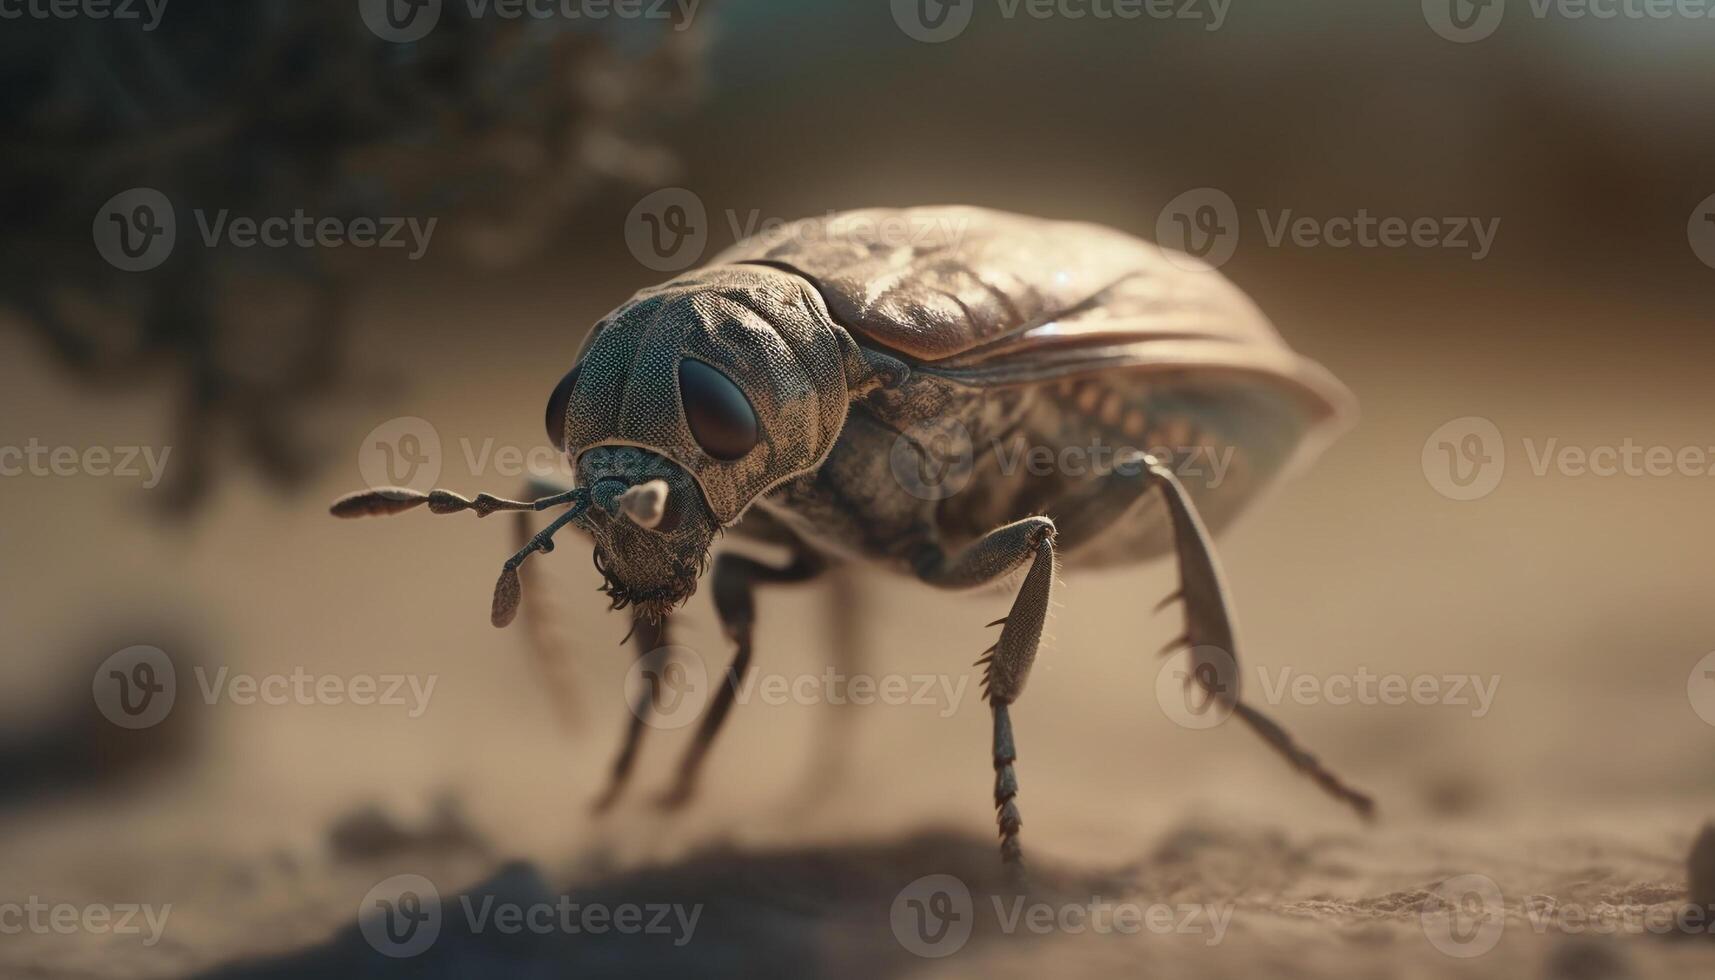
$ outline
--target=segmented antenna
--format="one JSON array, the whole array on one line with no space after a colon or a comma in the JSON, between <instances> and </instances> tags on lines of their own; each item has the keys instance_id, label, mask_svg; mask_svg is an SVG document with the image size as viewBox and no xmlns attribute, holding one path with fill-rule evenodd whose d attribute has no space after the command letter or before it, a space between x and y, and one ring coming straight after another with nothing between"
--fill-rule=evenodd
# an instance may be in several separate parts
<instances>
[{"instance_id":1,"label":"segmented antenna","mask_svg":"<svg viewBox=\"0 0 1715 980\"><path fill-rule=\"evenodd\" d=\"M346 494L331 505L329 513L342 518L393 515L426 504L434 514L450 514L473 509L480 518L499 511L539 511L568 503L572 507L530 538L521 549L506 561L495 587L491 610L491 621L495 627L506 627L514 618L523 594L517 569L534 553L553 551L553 536L559 529L583 516L590 506L591 498L588 489L580 488L530 501L509 500L484 493L471 500L449 491L435 489L426 493L408 488L384 487Z\"/></svg>"}]
</instances>

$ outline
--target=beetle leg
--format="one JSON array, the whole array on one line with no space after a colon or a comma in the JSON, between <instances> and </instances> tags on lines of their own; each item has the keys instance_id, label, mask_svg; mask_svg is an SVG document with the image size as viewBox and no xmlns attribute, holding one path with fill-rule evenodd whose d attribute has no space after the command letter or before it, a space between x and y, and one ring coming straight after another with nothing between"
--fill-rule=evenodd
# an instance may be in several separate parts
<instances>
[{"instance_id":1,"label":"beetle leg","mask_svg":"<svg viewBox=\"0 0 1715 980\"><path fill-rule=\"evenodd\" d=\"M542 588L536 572L520 568L522 607L527 642L531 651L532 661L547 690L561 728L568 731L576 727L580 712L577 681L568 651L555 638L553 610L556 606ZM543 497L567 491L571 486L533 476L526 484L525 497ZM533 523L530 512L518 511L514 519L515 547L522 548L533 534Z\"/></svg>"},{"instance_id":2,"label":"beetle leg","mask_svg":"<svg viewBox=\"0 0 1715 980\"><path fill-rule=\"evenodd\" d=\"M1134 482L1137 493L1133 506L1140 504L1142 495L1153 489L1160 491L1171 521L1181 588L1174 597L1184 601L1186 631L1162 653L1189 647L1195 664L1192 673L1211 698L1236 715L1296 769L1315 781L1325 792L1347 804L1367 819L1373 815L1374 803L1368 795L1349 786L1311 754L1303 749L1281 726L1240 699L1237 651L1227 592L1209 534L1188 495L1169 467L1146 455L1123 461L1109 478Z\"/></svg>"},{"instance_id":3,"label":"beetle leg","mask_svg":"<svg viewBox=\"0 0 1715 980\"><path fill-rule=\"evenodd\" d=\"M612 763L608 782L604 791L592 804L592 810L599 813L608 810L617 799L628 782L651 714L658 705L662 690L661 680L668 655L668 617L654 623L638 615L633 615L631 638L636 652L635 666L645 681L631 706L621 748Z\"/></svg>"},{"instance_id":4,"label":"beetle leg","mask_svg":"<svg viewBox=\"0 0 1715 980\"><path fill-rule=\"evenodd\" d=\"M1055 560L1055 523L1047 517L1032 517L994 530L953 558L935 547L918 563L918 576L927 583L948 588L966 588L998 580L1028 564L1029 569L1003 625L999 640L977 662L985 666L983 683L993 716L992 760L995 772L994 798L1003 862L1022 865L1018 834L1022 822L1017 806L1016 749L1008 708L1021 692L1037 650L1051 598Z\"/></svg>"},{"instance_id":5,"label":"beetle leg","mask_svg":"<svg viewBox=\"0 0 1715 980\"><path fill-rule=\"evenodd\" d=\"M661 676L669 642L667 618L655 624L634 614L629 638L637 655L633 669L639 669L645 681L629 711L621 747L611 763L607 785L591 805L593 812L605 812L616 802L630 779L649 719L661 696ZM537 663L564 722L573 718L577 703L575 679L571 675L564 649L550 640L548 623L541 612L547 605L533 594L535 575L520 576L528 601L524 604L529 636ZM557 482L533 476L527 483L527 496L543 496L569 489ZM528 513L517 514L517 531L521 539L528 539L531 523Z\"/></svg>"},{"instance_id":6,"label":"beetle leg","mask_svg":"<svg viewBox=\"0 0 1715 980\"><path fill-rule=\"evenodd\" d=\"M790 565L777 567L731 552L724 552L717 556L712 574L713 597L724 631L736 648L734 658L706 713L702 718L692 744L681 761L674 785L658 801L663 808L676 809L688 802L694 793L700 769L733 704L750 664L755 613L754 592L757 584L802 582L813 578L825 569L826 563L821 557L801 547Z\"/></svg>"},{"instance_id":7,"label":"beetle leg","mask_svg":"<svg viewBox=\"0 0 1715 980\"><path fill-rule=\"evenodd\" d=\"M864 674L867 663L864 629L869 605L863 584L863 575L849 565L831 570L833 581L823 590L827 628L824 632L834 675L848 679ZM845 783L852 764L855 725L859 716L853 704L828 704L825 716L820 719L809 755L813 762L811 774L802 789L800 805L808 810L825 800L834 789Z\"/></svg>"}]
</instances>

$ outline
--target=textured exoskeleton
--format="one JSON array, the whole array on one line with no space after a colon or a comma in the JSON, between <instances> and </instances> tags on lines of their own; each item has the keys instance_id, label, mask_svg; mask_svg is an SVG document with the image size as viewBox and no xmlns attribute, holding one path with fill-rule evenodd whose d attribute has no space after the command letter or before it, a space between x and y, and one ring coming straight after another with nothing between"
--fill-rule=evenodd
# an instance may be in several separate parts
<instances>
[{"instance_id":1,"label":"textured exoskeleton","mask_svg":"<svg viewBox=\"0 0 1715 980\"><path fill-rule=\"evenodd\" d=\"M713 567L714 603L737 652L669 799L685 800L750 660L756 584L808 580L835 562L867 562L945 588L968 588L1024 572L1015 603L981 664L994 724L995 797L1004 858L1019 859L1014 741L1008 709L1021 695L1039 642L1057 567L1113 565L1171 552L1179 570L1192 672L1211 702L1235 714L1322 787L1368 816L1372 804L1297 746L1283 730L1240 700L1231 612L1209 540L1277 476L1308 460L1350 418L1350 395L1325 370L1289 350L1255 306L1209 266L1110 229L959 207L855 211L801 222L735 245L702 268L641 292L598 323L548 403L548 434L575 463L575 488L530 502L383 488L351 495L334 506L337 514L393 513L426 501L435 512L570 508L507 563L495 595L494 620L508 622L520 596L516 567L567 522L590 532L615 607L633 606L644 654L665 642L665 615L694 592L717 530L726 526L788 545L795 557L781 568L723 552ZM642 728L633 723L604 802L611 800L627 776Z\"/></svg>"}]
</instances>

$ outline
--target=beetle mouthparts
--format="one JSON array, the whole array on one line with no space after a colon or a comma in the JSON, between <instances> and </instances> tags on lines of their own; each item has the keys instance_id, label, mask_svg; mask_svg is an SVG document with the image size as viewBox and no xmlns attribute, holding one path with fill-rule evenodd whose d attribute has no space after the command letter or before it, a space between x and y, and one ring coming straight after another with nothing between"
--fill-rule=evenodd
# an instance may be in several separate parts
<instances>
[{"instance_id":1,"label":"beetle mouthparts","mask_svg":"<svg viewBox=\"0 0 1715 980\"><path fill-rule=\"evenodd\" d=\"M620 510L635 523L647 529L654 529L660 524L664 515L669 491L667 482L658 478L630 487L619 495L616 502Z\"/></svg>"},{"instance_id":2,"label":"beetle mouthparts","mask_svg":"<svg viewBox=\"0 0 1715 980\"><path fill-rule=\"evenodd\" d=\"M603 511L611 515L618 515L618 498L630 489L630 485L622 479L614 478L606 478L595 482L591 489L592 502Z\"/></svg>"}]
</instances>

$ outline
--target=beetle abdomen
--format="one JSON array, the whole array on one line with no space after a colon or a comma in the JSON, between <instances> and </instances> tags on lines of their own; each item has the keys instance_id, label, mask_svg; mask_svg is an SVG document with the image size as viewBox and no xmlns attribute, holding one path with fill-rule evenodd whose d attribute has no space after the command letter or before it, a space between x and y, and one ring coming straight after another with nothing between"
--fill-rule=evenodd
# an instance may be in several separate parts
<instances>
[{"instance_id":1,"label":"beetle abdomen","mask_svg":"<svg viewBox=\"0 0 1715 980\"><path fill-rule=\"evenodd\" d=\"M1169 378L1141 384L1136 376L1122 373L1040 385L1012 393L1018 407L1011 421L986 425L981 414L969 416L973 469L963 488L938 503L937 522L946 537L960 541L1031 514L1045 514L1068 526L1100 528L1099 532L1063 537L1062 552L1072 565L1093 566L1143 560L1163 552L1170 544L1164 514L1155 500L1137 501L1137 482L1110 478L1115 469L1135 474L1143 453L1170 467L1192 496L1211 531L1220 531L1255 499L1292 449L1298 425L1290 416L1292 409L1264 390Z\"/></svg>"}]
</instances>

